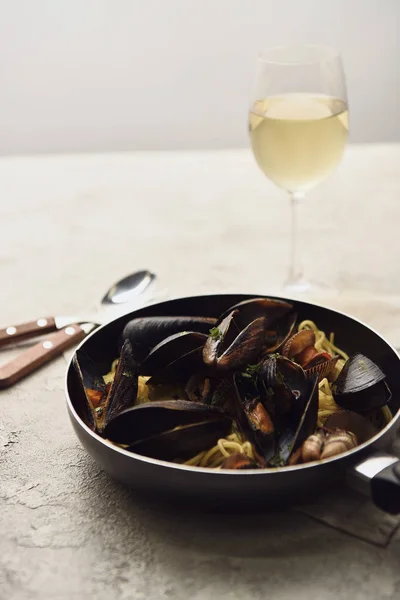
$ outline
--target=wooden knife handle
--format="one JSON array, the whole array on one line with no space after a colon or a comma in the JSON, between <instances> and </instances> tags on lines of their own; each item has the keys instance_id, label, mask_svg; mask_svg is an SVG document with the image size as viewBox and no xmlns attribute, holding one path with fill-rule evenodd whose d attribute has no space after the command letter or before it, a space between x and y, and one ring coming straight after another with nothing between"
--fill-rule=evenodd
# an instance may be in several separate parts
<instances>
[{"instance_id":1,"label":"wooden knife handle","mask_svg":"<svg viewBox=\"0 0 400 600\"><path fill-rule=\"evenodd\" d=\"M0 347L22 340L48 333L57 330L55 320L53 317L44 317L33 321L1 329L0 330Z\"/></svg>"},{"instance_id":2,"label":"wooden knife handle","mask_svg":"<svg viewBox=\"0 0 400 600\"><path fill-rule=\"evenodd\" d=\"M67 348L77 343L85 337L86 333L79 325L74 324L47 336L44 340L19 354L17 357L0 366L0 388L7 388L63 352Z\"/></svg>"}]
</instances>

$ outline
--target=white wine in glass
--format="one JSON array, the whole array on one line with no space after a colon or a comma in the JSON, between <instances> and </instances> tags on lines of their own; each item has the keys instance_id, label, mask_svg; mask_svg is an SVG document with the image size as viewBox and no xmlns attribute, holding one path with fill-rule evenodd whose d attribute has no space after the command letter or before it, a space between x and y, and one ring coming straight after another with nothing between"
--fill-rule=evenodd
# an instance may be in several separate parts
<instances>
[{"instance_id":1,"label":"white wine in glass","mask_svg":"<svg viewBox=\"0 0 400 600\"><path fill-rule=\"evenodd\" d=\"M263 53L259 56L256 89L249 116L249 126L251 145L259 166L271 181L290 193L292 208L292 238L290 271L284 290L291 293L304 292L316 287L304 278L300 265L299 250L297 246L297 207L307 191L325 179L339 163L342 157L348 137L348 113L346 89L342 65L339 55L334 49L314 46L274 48Z\"/></svg>"}]
</instances>

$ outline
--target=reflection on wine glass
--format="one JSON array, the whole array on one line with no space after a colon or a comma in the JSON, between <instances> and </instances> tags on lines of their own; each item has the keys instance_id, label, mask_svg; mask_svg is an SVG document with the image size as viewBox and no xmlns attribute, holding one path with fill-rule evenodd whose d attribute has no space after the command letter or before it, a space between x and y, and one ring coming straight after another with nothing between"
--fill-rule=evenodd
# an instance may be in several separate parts
<instances>
[{"instance_id":1,"label":"reflection on wine glass","mask_svg":"<svg viewBox=\"0 0 400 600\"><path fill-rule=\"evenodd\" d=\"M249 128L252 149L259 166L271 181L290 193L292 217L291 255L289 275L284 290L293 294L317 289L318 285L312 284L303 277L297 241L297 218L298 206L307 191L325 179L341 160L348 137L348 111L345 79L340 55L332 48L304 45L300 46L271 48L260 55L258 60L256 84L249 116Z\"/></svg>"}]
</instances>

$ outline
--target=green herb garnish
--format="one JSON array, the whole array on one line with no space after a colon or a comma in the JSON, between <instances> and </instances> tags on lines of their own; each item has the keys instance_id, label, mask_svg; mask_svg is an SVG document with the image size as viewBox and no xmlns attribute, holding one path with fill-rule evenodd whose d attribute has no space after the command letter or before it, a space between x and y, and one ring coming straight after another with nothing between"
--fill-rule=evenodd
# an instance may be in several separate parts
<instances>
[{"instance_id":1,"label":"green herb garnish","mask_svg":"<svg viewBox=\"0 0 400 600\"><path fill-rule=\"evenodd\" d=\"M218 327L213 327L215 328L210 329L209 334L211 338L215 341L217 341L221 339L222 337L222 333L219 329Z\"/></svg>"},{"instance_id":2,"label":"green herb garnish","mask_svg":"<svg viewBox=\"0 0 400 600\"><path fill-rule=\"evenodd\" d=\"M260 369L261 365L259 364L248 364L246 367L246 373L252 376L252 375L256 375Z\"/></svg>"}]
</instances>

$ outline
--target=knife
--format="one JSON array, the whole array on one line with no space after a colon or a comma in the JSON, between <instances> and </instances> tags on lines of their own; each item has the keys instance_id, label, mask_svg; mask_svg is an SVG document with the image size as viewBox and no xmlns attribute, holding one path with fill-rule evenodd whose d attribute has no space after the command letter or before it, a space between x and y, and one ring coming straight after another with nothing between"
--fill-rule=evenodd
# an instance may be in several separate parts
<instances>
[{"instance_id":1,"label":"knife","mask_svg":"<svg viewBox=\"0 0 400 600\"><path fill-rule=\"evenodd\" d=\"M89 333L99 326L97 323L74 323L60 329L55 333L51 333L47 335L39 342L10 360L0 366L0 389L8 388L27 375L31 373L54 358L62 354L64 350L79 342ZM53 323L50 328L44 331L53 331L58 328ZM18 339L29 337L31 335L24 335ZM42 327L39 332L43 333Z\"/></svg>"}]
</instances>

